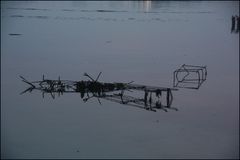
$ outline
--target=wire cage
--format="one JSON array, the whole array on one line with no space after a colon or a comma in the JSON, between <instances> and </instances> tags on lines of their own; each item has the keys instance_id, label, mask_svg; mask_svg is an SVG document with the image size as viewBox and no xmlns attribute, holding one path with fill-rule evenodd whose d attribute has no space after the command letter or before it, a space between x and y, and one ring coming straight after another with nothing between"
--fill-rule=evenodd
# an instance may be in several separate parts
<instances>
[{"instance_id":1,"label":"wire cage","mask_svg":"<svg viewBox=\"0 0 240 160\"><path fill-rule=\"evenodd\" d=\"M199 88L206 79L207 75L207 70L206 66L199 66L189 65L183 64L180 68L174 71L173 76L174 76L173 83L173 87L183 88L194 89L199 89Z\"/></svg>"}]
</instances>

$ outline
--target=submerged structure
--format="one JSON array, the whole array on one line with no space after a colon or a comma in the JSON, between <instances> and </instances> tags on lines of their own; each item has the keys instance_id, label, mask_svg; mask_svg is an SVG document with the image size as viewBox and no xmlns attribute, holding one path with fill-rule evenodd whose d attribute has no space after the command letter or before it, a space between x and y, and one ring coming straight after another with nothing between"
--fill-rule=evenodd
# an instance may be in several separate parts
<instances>
[{"instance_id":1,"label":"submerged structure","mask_svg":"<svg viewBox=\"0 0 240 160\"><path fill-rule=\"evenodd\" d=\"M126 83L111 83L99 82L98 80L102 72L100 72L95 80L89 74L85 73L83 74L90 79L86 81L81 81L61 80L60 77L56 80L45 79L44 74L41 81L33 81L31 82L20 76L23 82L24 82L31 86L21 93L31 92L34 90L38 90L42 92L42 98L47 93L51 95L54 100L56 94L59 96L64 94L62 93L79 93L84 102L86 102L92 98L97 98L101 105L100 99L104 99L110 101L147 110L156 112L157 108L163 110L167 112L169 108L170 109L177 110L177 108L172 107L173 97L172 91L177 91L177 86L178 88L181 83L190 82L198 85L196 87L182 86L186 88L198 89L202 83L206 80L206 67L184 65L179 69L174 72L174 88L163 87L147 86L145 85L133 84L133 81ZM197 73L198 77L197 79L192 77L186 79L192 72ZM187 72L183 77L179 78L179 74L183 72Z\"/></svg>"},{"instance_id":2,"label":"submerged structure","mask_svg":"<svg viewBox=\"0 0 240 160\"><path fill-rule=\"evenodd\" d=\"M183 64L179 69L175 70L173 76L174 76L173 83L173 87L184 88L195 89L199 89L199 88L206 79L207 75L207 71L206 66L196 66Z\"/></svg>"}]
</instances>

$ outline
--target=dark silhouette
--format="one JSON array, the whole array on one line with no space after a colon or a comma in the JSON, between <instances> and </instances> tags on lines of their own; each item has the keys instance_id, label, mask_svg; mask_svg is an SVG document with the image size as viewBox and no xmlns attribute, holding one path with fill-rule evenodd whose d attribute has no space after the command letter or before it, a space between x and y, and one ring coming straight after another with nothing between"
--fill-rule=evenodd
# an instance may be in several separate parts
<instances>
[{"instance_id":1,"label":"dark silhouette","mask_svg":"<svg viewBox=\"0 0 240 160\"><path fill-rule=\"evenodd\" d=\"M90 75L86 73L83 75L87 77L92 81L80 81L60 80L60 76L57 80L50 80L43 77L42 81L37 81L31 82L27 81L24 77L20 76L23 82L24 82L31 86L21 93L22 94L28 92L32 92L32 90L38 90L42 92L43 99L45 93L49 93L54 100L56 92L59 96L64 94L62 93L70 93L74 92L76 93L80 93L82 99L85 102L92 98L96 97L101 105L100 99L103 99L122 104L130 106L133 106L155 112L157 111L154 109L161 109L165 111L168 109L172 109L177 110L176 108L172 108L171 106L173 98L172 94L172 90L178 90L174 88L170 88L147 86L134 84L130 84L133 82L125 83L108 83L98 82L101 73L101 71L95 81ZM124 91L139 92L143 91L144 93L143 97L136 97L124 94ZM160 102L159 96L162 96L162 92L165 92L166 98L162 100L166 102ZM84 97L86 92L88 97L84 98ZM156 97L152 96L156 94ZM121 93L115 93L120 92Z\"/></svg>"},{"instance_id":2,"label":"dark silhouette","mask_svg":"<svg viewBox=\"0 0 240 160\"><path fill-rule=\"evenodd\" d=\"M147 101L148 93L149 92L145 91L144 100L145 107L147 107Z\"/></svg>"},{"instance_id":3,"label":"dark silhouette","mask_svg":"<svg viewBox=\"0 0 240 160\"><path fill-rule=\"evenodd\" d=\"M238 15L237 20L237 25L236 32L239 32L240 30L240 17Z\"/></svg>"},{"instance_id":4,"label":"dark silhouette","mask_svg":"<svg viewBox=\"0 0 240 160\"><path fill-rule=\"evenodd\" d=\"M232 20L231 33L238 33L240 29L240 20L239 16L235 15L236 16L232 16Z\"/></svg>"},{"instance_id":5,"label":"dark silhouette","mask_svg":"<svg viewBox=\"0 0 240 160\"><path fill-rule=\"evenodd\" d=\"M207 75L207 70L206 66L200 66L188 65L184 64L178 69L174 71L173 87L183 88L194 89L199 89L199 88L206 79ZM181 76L181 74L184 74L184 76Z\"/></svg>"},{"instance_id":6,"label":"dark silhouette","mask_svg":"<svg viewBox=\"0 0 240 160\"><path fill-rule=\"evenodd\" d=\"M161 95L161 90L156 90L156 95L159 99Z\"/></svg>"},{"instance_id":7,"label":"dark silhouette","mask_svg":"<svg viewBox=\"0 0 240 160\"><path fill-rule=\"evenodd\" d=\"M131 84L134 82L124 83L109 83L99 82L98 80L101 74L101 71L98 75L96 79L92 78L89 74L85 73L83 74L90 79L86 81L81 81L61 80L60 77L56 80L45 79L44 74L41 81L35 81L31 82L27 81L24 77L20 76L23 82L31 86L21 93L31 92L34 90L38 90L42 92L43 99L45 93L49 93L54 100L56 92L59 96L64 94L62 93L79 93L84 102L86 102L92 98L96 98L101 105L100 99L103 99L122 104L136 107L156 112L156 109L161 109L165 111L168 109L172 109L177 110L176 108L171 107L173 100L173 96L172 91L178 91L175 87L195 89L199 89L202 83L206 80L207 72L206 66L198 66L188 65L184 64L178 69L174 71L173 88L148 86L136 84ZM142 97L131 96L124 93L125 91L136 92L144 92ZM185 76L179 77L182 72ZM192 73L198 76L195 77L191 75ZM194 86L189 86L189 84L192 85ZM84 97L86 93L86 98ZM239 27L239 21L238 24Z\"/></svg>"},{"instance_id":8,"label":"dark silhouette","mask_svg":"<svg viewBox=\"0 0 240 160\"><path fill-rule=\"evenodd\" d=\"M232 21L231 34L235 29L235 18L236 17L232 16Z\"/></svg>"}]
</instances>

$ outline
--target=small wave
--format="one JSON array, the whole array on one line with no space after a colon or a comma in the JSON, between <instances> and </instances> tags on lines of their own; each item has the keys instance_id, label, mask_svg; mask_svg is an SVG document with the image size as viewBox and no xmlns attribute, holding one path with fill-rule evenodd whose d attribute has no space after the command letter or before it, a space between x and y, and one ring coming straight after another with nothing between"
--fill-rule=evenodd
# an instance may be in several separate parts
<instances>
[{"instance_id":1,"label":"small wave","mask_svg":"<svg viewBox=\"0 0 240 160\"><path fill-rule=\"evenodd\" d=\"M9 17L17 17L21 18L25 16L19 15L12 15Z\"/></svg>"},{"instance_id":2,"label":"small wave","mask_svg":"<svg viewBox=\"0 0 240 160\"><path fill-rule=\"evenodd\" d=\"M50 10L48 9L42 8L44 9L40 8L23 8L23 10L44 10L42 11Z\"/></svg>"},{"instance_id":3,"label":"small wave","mask_svg":"<svg viewBox=\"0 0 240 160\"><path fill-rule=\"evenodd\" d=\"M128 20L135 20L135 18L128 18Z\"/></svg>"},{"instance_id":4,"label":"small wave","mask_svg":"<svg viewBox=\"0 0 240 160\"><path fill-rule=\"evenodd\" d=\"M43 19L47 19L49 17L47 16L27 16L30 18L34 18Z\"/></svg>"},{"instance_id":5,"label":"small wave","mask_svg":"<svg viewBox=\"0 0 240 160\"><path fill-rule=\"evenodd\" d=\"M62 9L62 11L70 11L71 12L75 10L71 9Z\"/></svg>"},{"instance_id":6,"label":"small wave","mask_svg":"<svg viewBox=\"0 0 240 160\"><path fill-rule=\"evenodd\" d=\"M23 34L15 33L9 33L10 36L19 36Z\"/></svg>"},{"instance_id":7,"label":"small wave","mask_svg":"<svg viewBox=\"0 0 240 160\"><path fill-rule=\"evenodd\" d=\"M5 9L20 9L22 8L18 8L9 7L7 8Z\"/></svg>"},{"instance_id":8,"label":"small wave","mask_svg":"<svg viewBox=\"0 0 240 160\"><path fill-rule=\"evenodd\" d=\"M124 11L110 10L104 10L101 9L97 10L81 10L81 12L126 12L128 11Z\"/></svg>"}]
</instances>

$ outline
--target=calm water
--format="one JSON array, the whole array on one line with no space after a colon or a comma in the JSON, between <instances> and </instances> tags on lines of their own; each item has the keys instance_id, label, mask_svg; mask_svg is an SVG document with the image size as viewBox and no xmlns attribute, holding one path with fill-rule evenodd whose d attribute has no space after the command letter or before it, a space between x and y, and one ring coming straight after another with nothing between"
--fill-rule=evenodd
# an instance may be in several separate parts
<instances>
[{"instance_id":1,"label":"calm water","mask_svg":"<svg viewBox=\"0 0 240 160\"><path fill-rule=\"evenodd\" d=\"M149 1L133 2L88 2L1 2L1 158L8 158L239 158L239 41L239 33L231 33L231 16L239 13L239 2L153 2ZM82 103L79 94L66 94L54 100L48 95L43 99L40 92L36 92L18 95L28 86L17 77L21 75L30 80L41 80L43 73L47 78L56 79L59 75L64 79L75 80L86 79L83 75L84 71L96 77L101 70L104 74L99 80L110 82L127 82L134 81L140 84L168 87L172 87L173 71L183 64L206 65L208 70L208 76L206 81L199 90L181 89L175 92L173 106L179 109L179 111L159 112L151 112L103 100L101 106L95 98L86 103Z\"/></svg>"}]
</instances>

